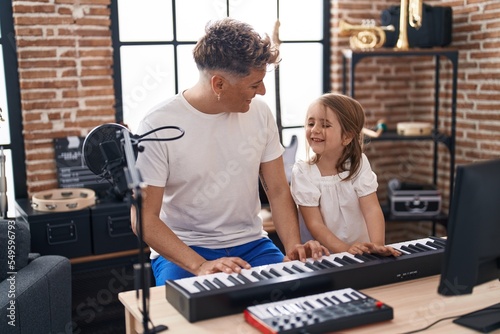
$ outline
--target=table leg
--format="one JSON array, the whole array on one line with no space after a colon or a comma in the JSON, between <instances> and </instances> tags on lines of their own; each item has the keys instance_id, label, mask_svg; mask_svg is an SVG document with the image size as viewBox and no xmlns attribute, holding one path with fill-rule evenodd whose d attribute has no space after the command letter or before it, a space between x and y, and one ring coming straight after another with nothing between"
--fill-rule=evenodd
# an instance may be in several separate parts
<instances>
[{"instance_id":1,"label":"table leg","mask_svg":"<svg viewBox=\"0 0 500 334\"><path fill-rule=\"evenodd\" d=\"M126 330L126 334L137 334L136 329L136 320L132 314L125 308L125 320Z\"/></svg>"}]
</instances>

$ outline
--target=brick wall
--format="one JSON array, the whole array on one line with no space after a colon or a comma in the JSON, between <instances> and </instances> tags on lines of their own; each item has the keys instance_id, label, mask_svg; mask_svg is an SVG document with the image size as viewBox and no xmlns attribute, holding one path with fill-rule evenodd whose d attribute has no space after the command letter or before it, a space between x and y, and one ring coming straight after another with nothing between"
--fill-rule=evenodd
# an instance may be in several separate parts
<instances>
[{"instance_id":1,"label":"brick wall","mask_svg":"<svg viewBox=\"0 0 500 334\"><path fill-rule=\"evenodd\" d=\"M384 57L380 58L366 58L356 65L355 98L361 102L366 111L368 127L375 125L379 119L384 118L388 128L394 130L398 122L409 121L416 121L433 123L434 99L434 79L435 67L432 57ZM402 181L421 183L433 183L433 177L433 146L432 142L414 142L372 142L365 145L365 151L378 177L379 185L378 195L381 203L387 203L387 184L390 179L396 178ZM359 25L363 19L374 19L379 26L381 11L392 5L399 5L400 1L359 1L354 3L346 0L338 2L338 8L332 22L334 29L333 36L338 35L337 22L342 19L350 23ZM430 234L431 223L427 222L396 222L388 221L387 226L387 242L414 239L414 234ZM439 113L444 132L449 133L449 116L451 96L451 73L449 64L444 59L441 63L441 80L440 99L445 111ZM439 145L439 163L441 167L438 176L438 186L444 197L443 203L446 211L449 190L450 156L445 146ZM342 68L341 50L349 47L349 37L339 37L333 45L335 57L331 60L334 64L332 78L332 91L342 91L341 72Z\"/></svg>"},{"instance_id":2,"label":"brick wall","mask_svg":"<svg viewBox=\"0 0 500 334\"><path fill-rule=\"evenodd\" d=\"M53 138L69 136L85 136L89 129L106 122L114 122L115 116L112 71L112 57L109 0L40 0L36 1L13 1L14 24L16 33L23 122L23 131L26 153L27 188L29 193L58 187L53 146Z\"/></svg>"},{"instance_id":3,"label":"brick wall","mask_svg":"<svg viewBox=\"0 0 500 334\"><path fill-rule=\"evenodd\" d=\"M500 78L500 5L499 1L465 0L456 1L450 0L425 0L426 4L434 6L451 6L453 11L453 38L451 46L459 49L456 143L456 164L500 157ZM366 107L368 126L374 126L379 118L385 117L389 128L395 128L398 121L420 121L433 122L433 60L417 59L372 58L364 60L356 66L356 98ZM386 185L389 178L396 177L405 180L421 182L432 182L431 165L431 145L424 143L401 144L384 142L367 144L366 150L381 184L379 195L381 202L386 200ZM342 91L341 73L341 50L349 47L348 37L338 37L338 23L341 18L352 24L360 24L362 19L376 19L380 24L380 11L391 5L399 5L401 1L357 1L339 0L332 4L332 91ZM451 74L449 61L441 60L440 125L449 134L450 124ZM445 211L449 206L449 152L444 146L439 145L439 158L438 186L443 195L443 204ZM395 239L412 239L412 234L428 233L430 226L428 222L388 225L388 231L394 230Z\"/></svg>"},{"instance_id":4,"label":"brick wall","mask_svg":"<svg viewBox=\"0 0 500 334\"><path fill-rule=\"evenodd\" d=\"M96 125L114 121L115 105L113 87L109 0L58 0L14 1L13 6L19 63L19 69L26 152L28 193L57 186L52 138L71 135L84 135ZM425 0L426 4L451 6L453 10L453 46L460 50L458 89L456 163L464 163L500 156L500 36L500 3L495 0ZM379 59L358 64L356 96L367 109L368 126L373 126L380 117L387 117L388 126L394 127L400 120L431 120L433 87L432 76L433 68L432 61L398 62ZM379 176L381 187L381 200L385 200L385 182L396 174L421 181L431 181L429 147L427 143L413 143L411 148L391 143L373 143L367 146L367 151ZM375 19L379 23L380 11L390 5L399 5L399 0L332 0L331 20L332 42L332 91L341 91L341 61L340 50L349 47L348 37L338 37L338 20L343 19L358 25L362 19ZM449 101L449 64L442 61L443 80L441 119L444 126L449 124ZM449 160L447 150L440 147L439 186L444 194L443 204L447 207L448 172L446 166Z\"/></svg>"}]
</instances>

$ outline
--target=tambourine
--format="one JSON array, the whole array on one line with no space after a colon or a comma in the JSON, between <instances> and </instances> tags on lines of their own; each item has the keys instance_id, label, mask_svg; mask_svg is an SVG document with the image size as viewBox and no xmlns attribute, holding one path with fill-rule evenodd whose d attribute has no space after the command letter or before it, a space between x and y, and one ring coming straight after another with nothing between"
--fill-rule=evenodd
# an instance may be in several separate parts
<instances>
[{"instance_id":1,"label":"tambourine","mask_svg":"<svg viewBox=\"0 0 500 334\"><path fill-rule=\"evenodd\" d=\"M428 136L432 134L432 126L430 123L420 122L401 122L397 123L397 132L399 135L406 136Z\"/></svg>"},{"instance_id":2,"label":"tambourine","mask_svg":"<svg viewBox=\"0 0 500 334\"><path fill-rule=\"evenodd\" d=\"M78 210L94 205L96 199L94 190L83 188L62 188L60 189L55 189L37 192L32 197L32 208L39 211L52 212L64 212Z\"/></svg>"}]
</instances>

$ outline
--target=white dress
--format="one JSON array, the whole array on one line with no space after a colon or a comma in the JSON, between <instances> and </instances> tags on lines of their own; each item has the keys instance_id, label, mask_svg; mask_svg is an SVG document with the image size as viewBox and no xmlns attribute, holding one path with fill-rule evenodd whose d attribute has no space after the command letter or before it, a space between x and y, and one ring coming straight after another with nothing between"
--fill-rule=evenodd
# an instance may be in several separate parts
<instances>
[{"instance_id":1,"label":"white dress","mask_svg":"<svg viewBox=\"0 0 500 334\"><path fill-rule=\"evenodd\" d=\"M363 154L360 169L355 177L347 181L341 181L348 176L348 171L332 176L322 176L317 165L311 165L303 161L299 161L293 166L291 183L292 195L297 205L313 207L319 206L324 221L328 228L343 242L350 244L357 242L370 242L366 223L360 209L359 198L376 192L378 186L376 174L372 170L365 154ZM306 227L302 216L299 212L299 217L302 242L314 239Z\"/></svg>"}]
</instances>

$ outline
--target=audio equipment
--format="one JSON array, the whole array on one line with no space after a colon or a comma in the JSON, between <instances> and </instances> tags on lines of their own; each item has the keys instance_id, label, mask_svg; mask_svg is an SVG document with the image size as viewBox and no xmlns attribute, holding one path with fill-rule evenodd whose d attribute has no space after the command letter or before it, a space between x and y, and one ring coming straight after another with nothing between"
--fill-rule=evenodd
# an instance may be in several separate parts
<instances>
[{"instance_id":1,"label":"audio equipment","mask_svg":"<svg viewBox=\"0 0 500 334\"><path fill-rule=\"evenodd\" d=\"M128 133L135 158L144 148L138 145L142 141L171 141L181 138L184 134L184 130L175 126L166 126L158 128L141 135L132 135L128 129L122 125L114 123L109 123L95 127L86 137L83 144L83 156L88 167L93 173L109 181L113 186L116 197L122 199L129 190L124 170L127 165L124 148L124 134ZM176 133L163 138L144 138L153 133L162 130L174 130Z\"/></svg>"},{"instance_id":2,"label":"audio equipment","mask_svg":"<svg viewBox=\"0 0 500 334\"><path fill-rule=\"evenodd\" d=\"M431 237L388 245L402 252L400 257L385 257L371 254L353 255L346 252L325 256L318 260L308 259L305 263L300 261L291 261L244 269L238 274L217 273L213 274L166 281L166 298L188 321L192 322L241 312L248 306L260 304L274 300L284 300L349 287L356 289L361 289L439 274L446 241L440 238Z\"/></svg>"},{"instance_id":3,"label":"audio equipment","mask_svg":"<svg viewBox=\"0 0 500 334\"><path fill-rule=\"evenodd\" d=\"M93 129L86 137L83 144L83 156L88 167L93 173L109 181L113 186L115 194L118 198L123 198L128 189L125 176L123 169L125 165L125 158L121 149L121 140L123 137L123 131L128 131L124 126L117 124L104 124Z\"/></svg>"},{"instance_id":4,"label":"audio equipment","mask_svg":"<svg viewBox=\"0 0 500 334\"><path fill-rule=\"evenodd\" d=\"M146 263L143 244L142 209L142 190L144 186L140 173L135 166L135 160L139 152L145 149L138 144L142 141L171 141L181 138L184 134L184 130L176 126L165 126L154 129L142 135L131 135L127 128L121 125L111 123L96 127L86 137L83 146L83 155L89 169L95 174L107 179L113 185L116 196L121 199L126 196L136 212L136 229L139 253L139 263L134 265L135 284L137 292L137 296L141 295L142 302L143 328L146 334L159 332L165 330L166 326L161 325L150 328L149 307L150 264ZM177 134L162 138L144 138L153 133L162 130L171 130L175 130Z\"/></svg>"},{"instance_id":5,"label":"audio equipment","mask_svg":"<svg viewBox=\"0 0 500 334\"><path fill-rule=\"evenodd\" d=\"M244 312L245 320L263 333L321 333L332 332L393 319L393 309L384 303L351 288L346 288L318 294L281 301L272 302L248 307Z\"/></svg>"}]
</instances>

